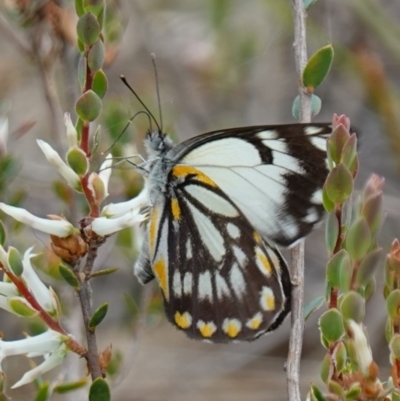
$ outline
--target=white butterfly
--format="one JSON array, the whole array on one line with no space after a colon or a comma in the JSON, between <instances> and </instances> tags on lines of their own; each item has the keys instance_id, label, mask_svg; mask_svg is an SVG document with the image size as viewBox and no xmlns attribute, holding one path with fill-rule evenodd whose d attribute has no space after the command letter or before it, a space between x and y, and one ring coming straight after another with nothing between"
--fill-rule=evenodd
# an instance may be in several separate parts
<instances>
[{"instance_id":1,"label":"white butterfly","mask_svg":"<svg viewBox=\"0 0 400 401\"><path fill-rule=\"evenodd\" d=\"M309 233L313 227L323 217L322 188L327 174L326 151L326 140L332 125L316 123L235 128L203 134L174 147L169 137L160 131L149 132L145 142L150 158L142 166L146 171L148 189L152 206L144 244L134 269L136 275L142 283L147 283L155 277L161 288L168 320L192 338L221 342L252 340L278 327L290 310L291 283L287 265L275 245L288 246Z\"/></svg>"}]
</instances>

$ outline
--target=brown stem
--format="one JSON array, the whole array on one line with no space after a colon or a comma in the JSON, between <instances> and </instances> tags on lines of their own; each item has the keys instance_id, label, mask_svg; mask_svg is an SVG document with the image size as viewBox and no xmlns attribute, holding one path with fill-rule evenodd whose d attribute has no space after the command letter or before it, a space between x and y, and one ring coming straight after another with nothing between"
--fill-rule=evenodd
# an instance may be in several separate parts
<instances>
[{"instance_id":1,"label":"brown stem","mask_svg":"<svg viewBox=\"0 0 400 401\"><path fill-rule=\"evenodd\" d=\"M338 221L338 225L339 229L337 239L333 253L333 255L339 252L341 248L343 240L342 224L341 219L342 221L342 205L336 205L335 214ZM330 292L329 307L330 308L337 308L338 296L338 289L333 287L332 287Z\"/></svg>"}]
</instances>

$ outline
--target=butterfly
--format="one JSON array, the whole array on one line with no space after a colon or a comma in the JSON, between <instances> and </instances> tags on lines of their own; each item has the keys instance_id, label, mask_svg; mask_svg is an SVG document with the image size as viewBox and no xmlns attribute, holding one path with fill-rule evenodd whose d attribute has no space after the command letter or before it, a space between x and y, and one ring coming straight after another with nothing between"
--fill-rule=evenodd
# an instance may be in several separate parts
<instances>
[{"instance_id":1,"label":"butterfly","mask_svg":"<svg viewBox=\"0 0 400 401\"><path fill-rule=\"evenodd\" d=\"M236 341L251 341L277 328L290 311L291 282L288 267L277 246L287 247L307 235L323 217L322 188L328 172L327 165L326 140L331 131L331 125L326 123L266 125L219 130L200 135L174 146L170 138L159 129L147 133L145 144L149 157L141 166L147 176L146 185L151 204L149 219L141 252L134 267L134 273L143 284L156 278L163 295L166 316L170 322L191 338L221 343Z\"/></svg>"}]
</instances>

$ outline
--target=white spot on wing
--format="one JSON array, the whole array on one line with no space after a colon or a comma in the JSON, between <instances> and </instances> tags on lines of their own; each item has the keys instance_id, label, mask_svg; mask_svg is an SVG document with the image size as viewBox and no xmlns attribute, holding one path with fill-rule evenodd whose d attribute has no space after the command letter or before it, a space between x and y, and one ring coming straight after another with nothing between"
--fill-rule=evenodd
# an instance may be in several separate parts
<instances>
[{"instance_id":1,"label":"white spot on wing","mask_svg":"<svg viewBox=\"0 0 400 401\"><path fill-rule=\"evenodd\" d=\"M262 131L258 133L256 135L259 139L266 140L276 139L278 135L276 130L265 130L267 131ZM265 144L264 141L263 143Z\"/></svg>"},{"instance_id":2,"label":"white spot on wing","mask_svg":"<svg viewBox=\"0 0 400 401\"><path fill-rule=\"evenodd\" d=\"M231 285L235 293L239 298L243 296L245 292L245 288L246 284L242 273L239 267L236 263L234 263L231 268L230 273L230 279Z\"/></svg>"},{"instance_id":3,"label":"white spot on wing","mask_svg":"<svg viewBox=\"0 0 400 401\"><path fill-rule=\"evenodd\" d=\"M193 285L192 273L188 272L186 272L184 276L183 283L183 291L185 295L190 295L192 292L192 283Z\"/></svg>"},{"instance_id":4,"label":"white spot on wing","mask_svg":"<svg viewBox=\"0 0 400 401\"><path fill-rule=\"evenodd\" d=\"M280 260L277 255L278 252L280 252L276 249L271 249L267 244L266 249L267 253L271 262L272 262L273 267L278 273L281 269Z\"/></svg>"},{"instance_id":5,"label":"white spot on wing","mask_svg":"<svg viewBox=\"0 0 400 401\"><path fill-rule=\"evenodd\" d=\"M307 210L307 214L303 219L304 222L307 223L316 223L319 219L319 214L316 208L314 207L312 207Z\"/></svg>"},{"instance_id":6,"label":"white spot on wing","mask_svg":"<svg viewBox=\"0 0 400 401\"><path fill-rule=\"evenodd\" d=\"M229 297L230 293L230 291L226 282L224 278L218 273L216 273L215 277L217 293L218 298L221 299L225 297L223 296Z\"/></svg>"},{"instance_id":7,"label":"white spot on wing","mask_svg":"<svg viewBox=\"0 0 400 401\"><path fill-rule=\"evenodd\" d=\"M274 150L281 152L286 153L288 152L288 148L286 143L285 141L281 139L276 139L278 140L264 140L263 143L264 145L273 150Z\"/></svg>"},{"instance_id":8,"label":"white spot on wing","mask_svg":"<svg viewBox=\"0 0 400 401\"><path fill-rule=\"evenodd\" d=\"M235 217L239 214L237 210L233 205L223 198L217 194L201 186L197 185L189 185L185 187L185 190L208 209L212 212L225 216L231 217Z\"/></svg>"},{"instance_id":9,"label":"white spot on wing","mask_svg":"<svg viewBox=\"0 0 400 401\"><path fill-rule=\"evenodd\" d=\"M300 163L300 162L297 158L293 157L288 154L279 152L280 151L273 151L272 154L273 159L273 163L274 165L282 167L293 172L299 173L300 174L304 174L304 170Z\"/></svg>"},{"instance_id":10,"label":"white spot on wing","mask_svg":"<svg viewBox=\"0 0 400 401\"><path fill-rule=\"evenodd\" d=\"M327 142L326 138L320 137L310 137L309 139L314 146L319 149L325 152L327 151Z\"/></svg>"},{"instance_id":11,"label":"white spot on wing","mask_svg":"<svg viewBox=\"0 0 400 401\"><path fill-rule=\"evenodd\" d=\"M175 295L175 296L180 297L182 296L182 285L181 276L179 271L175 271L173 278L173 291Z\"/></svg>"},{"instance_id":12,"label":"white spot on wing","mask_svg":"<svg viewBox=\"0 0 400 401\"><path fill-rule=\"evenodd\" d=\"M260 300L260 305L262 309L266 311L270 311L275 310L275 298L272 289L269 287L264 286L262 288Z\"/></svg>"},{"instance_id":13,"label":"white spot on wing","mask_svg":"<svg viewBox=\"0 0 400 401\"><path fill-rule=\"evenodd\" d=\"M224 241L222 236L209 217L202 213L187 200L187 204L193 217L203 243L210 253L214 260L218 262L222 260L222 259L225 254Z\"/></svg>"},{"instance_id":14,"label":"white spot on wing","mask_svg":"<svg viewBox=\"0 0 400 401\"><path fill-rule=\"evenodd\" d=\"M226 227L229 235L234 239L238 239L240 236L240 231L238 227L232 223L228 223Z\"/></svg>"},{"instance_id":15,"label":"white spot on wing","mask_svg":"<svg viewBox=\"0 0 400 401\"><path fill-rule=\"evenodd\" d=\"M193 166L204 166L208 165L213 166L229 166L247 164L250 160L254 166L262 162L258 151L256 147L250 143L239 138L225 138L209 142L198 147L187 154L182 160Z\"/></svg>"},{"instance_id":16,"label":"white spot on wing","mask_svg":"<svg viewBox=\"0 0 400 401\"><path fill-rule=\"evenodd\" d=\"M193 255L192 254L192 247L191 240L188 238L186 242L186 257L189 261L191 259Z\"/></svg>"},{"instance_id":17,"label":"white spot on wing","mask_svg":"<svg viewBox=\"0 0 400 401\"><path fill-rule=\"evenodd\" d=\"M320 133L324 131L324 128L323 128L316 126L309 126L305 128L304 131L306 135L315 135Z\"/></svg>"},{"instance_id":18,"label":"white spot on wing","mask_svg":"<svg viewBox=\"0 0 400 401\"><path fill-rule=\"evenodd\" d=\"M238 246L233 246L232 248L236 259L241 267L244 267L247 261L247 257L241 248L237 247Z\"/></svg>"},{"instance_id":19,"label":"white spot on wing","mask_svg":"<svg viewBox=\"0 0 400 401\"><path fill-rule=\"evenodd\" d=\"M323 193L322 189L319 189L315 191L312 196L311 201L313 204L317 204L318 205L323 203Z\"/></svg>"},{"instance_id":20,"label":"white spot on wing","mask_svg":"<svg viewBox=\"0 0 400 401\"><path fill-rule=\"evenodd\" d=\"M210 271L206 271L202 273L200 273L198 281L198 295L199 299L204 300L202 299L207 299L212 302L212 287L211 276Z\"/></svg>"}]
</instances>

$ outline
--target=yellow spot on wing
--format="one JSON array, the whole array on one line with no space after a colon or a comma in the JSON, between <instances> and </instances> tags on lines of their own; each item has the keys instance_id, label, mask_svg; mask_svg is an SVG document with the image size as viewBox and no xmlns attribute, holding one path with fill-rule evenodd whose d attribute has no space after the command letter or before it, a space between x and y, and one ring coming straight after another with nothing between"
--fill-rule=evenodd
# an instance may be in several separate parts
<instances>
[{"instance_id":1,"label":"yellow spot on wing","mask_svg":"<svg viewBox=\"0 0 400 401\"><path fill-rule=\"evenodd\" d=\"M149 228L149 241L150 251L152 255L154 255L156 239L157 238L158 218L158 209L154 208L152 211L150 219Z\"/></svg>"},{"instance_id":2,"label":"yellow spot on wing","mask_svg":"<svg viewBox=\"0 0 400 401\"><path fill-rule=\"evenodd\" d=\"M159 284L163 292L165 297L167 300L169 299L168 282L167 270L165 261L163 259L159 259L154 263L153 268L153 270L157 278Z\"/></svg>"},{"instance_id":3,"label":"yellow spot on wing","mask_svg":"<svg viewBox=\"0 0 400 401\"><path fill-rule=\"evenodd\" d=\"M216 331L216 327L214 323L212 322L207 322L207 323L201 320L197 323L197 328L198 328L202 336L206 338L210 338L214 333Z\"/></svg>"},{"instance_id":4,"label":"yellow spot on wing","mask_svg":"<svg viewBox=\"0 0 400 401\"><path fill-rule=\"evenodd\" d=\"M253 330L257 330L260 326L262 322L262 315L261 313L257 313L254 317L249 320L246 324L247 327Z\"/></svg>"},{"instance_id":5,"label":"yellow spot on wing","mask_svg":"<svg viewBox=\"0 0 400 401\"><path fill-rule=\"evenodd\" d=\"M237 336L241 330L241 324L239 320L235 319L225 319L223 325L223 329L226 334L231 338L233 338L237 337Z\"/></svg>"},{"instance_id":6,"label":"yellow spot on wing","mask_svg":"<svg viewBox=\"0 0 400 401\"><path fill-rule=\"evenodd\" d=\"M174 197L171 201L171 209L174 220L179 220L181 215L181 211L178 200L175 198Z\"/></svg>"},{"instance_id":7,"label":"yellow spot on wing","mask_svg":"<svg viewBox=\"0 0 400 401\"><path fill-rule=\"evenodd\" d=\"M177 177L178 178L184 178L189 175L193 175L196 179L197 180L208 185L212 187L217 187L217 185L206 175L199 170L191 166L179 165L178 165L173 168L172 172L173 176Z\"/></svg>"},{"instance_id":8,"label":"yellow spot on wing","mask_svg":"<svg viewBox=\"0 0 400 401\"><path fill-rule=\"evenodd\" d=\"M191 315L187 312L182 313L176 312L174 318L175 322L177 326L183 329L187 329L191 324L192 323L192 319Z\"/></svg>"},{"instance_id":9,"label":"yellow spot on wing","mask_svg":"<svg viewBox=\"0 0 400 401\"><path fill-rule=\"evenodd\" d=\"M256 242L256 243L260 244L262 241L262 240L259 234L255 231L254 231L253 235L254 239Z\"/></svg>"},{"instance_id":10,"label":"yellow spot on wing","mask_svg":"<svg viewBox=\"0 0 400 401\"><path fill-rule=\"evenodd\" d=\"M268 287L263 287L261 294L260 304L263 310L267 311L271 311L275 310L275 298L272 290Z\"/></svg>"},{"instance_id":11,"label":"yellow spot on wing","mask_svg":"<svg viewBox=\"0 0 400 401\"><path fill-rule=\"evenodd\" d=\"M268 276L272 275L271 274L271 265L266 255L262 252L260 248L257 247L256 250L256 254L258 262L259 262L258 265L264 273Z\"/></svg>"}]
</instances>

